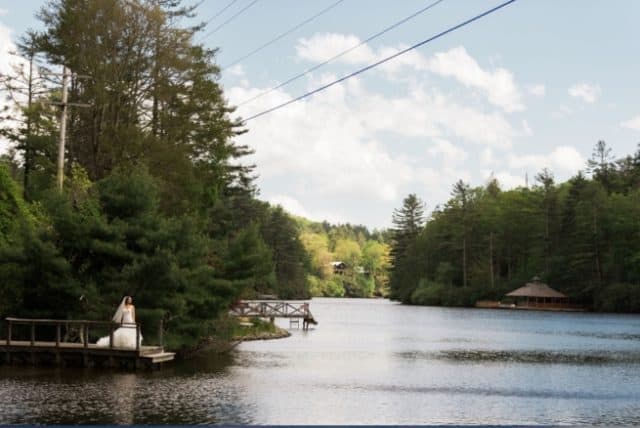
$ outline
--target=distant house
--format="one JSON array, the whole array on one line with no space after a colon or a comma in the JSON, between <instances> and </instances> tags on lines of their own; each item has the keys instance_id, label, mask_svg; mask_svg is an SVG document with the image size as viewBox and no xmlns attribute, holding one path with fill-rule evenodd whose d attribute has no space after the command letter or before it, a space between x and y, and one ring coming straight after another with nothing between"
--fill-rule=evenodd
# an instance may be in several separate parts
<instances>
[{"instance_id":1,"label":"distant house","mask_svg":"<svg viewBox=\"0 0 640 428\"><path fill-rule=\"evenodd\" d=\"M334 261L330 263L331 267L332 265L333 273L339 275L343 275L347 268L347 264L342 261Z\"/></svg>"},{"instance_id":2,"label":"distant house","mask_svg":"<svg viewBox=\"0 0 640 428\"><path fill-rule=\"evenodd\" d=\"M505 295L505 299L501 301L501 307L508 307L518 309L562 310L578 310L583 309L579 306L571 303L569 297L562 293L541 282L539 277L534 277L530 282L519 288Z\"/></svg>"}]
</instances>

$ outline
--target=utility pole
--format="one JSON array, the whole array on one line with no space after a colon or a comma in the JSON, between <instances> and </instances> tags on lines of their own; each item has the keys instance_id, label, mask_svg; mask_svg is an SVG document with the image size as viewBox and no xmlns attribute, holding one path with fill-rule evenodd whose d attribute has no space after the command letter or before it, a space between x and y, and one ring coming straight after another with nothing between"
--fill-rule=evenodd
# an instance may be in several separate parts
<instances>
[{"instance_id":1,"label":"utility pole","mask_svg":"<svg viewBox=\"0 0 640 428\"><path fill-rule=\"evenodd\" d=\"M64 170L64 156L66 133L67 106L68 98L68 80L69 76L67 67L63 65L62 88L62 93L61 112L59 141L58 148L57 171L57 186L59 191L61 192L63 188Z\"/></svg>"},{"instance_id":2,"label":"utility pole","mask_svg":"<svg viewBox=\"0 0 640 428\"><path fill-rule=\"evenodd\" d=\"M28 87L28 102L27 106L28 114L26 120L27 132L27 136L25 140L25 152L23 186L23 195L25 199L28 199L29 183L29 175L31 172L32 164L31 141L29 141L31 137L32 119L32 113L31 109L33 100L33 69L35 53L31 49L29 52L29 64Z\"/></svg>"},{"instance_id":3,"label":"utility pole","mask_svg":"<svg viewBox=\"0 0 640 428\"><path fill-rule=\"evenodd\" d=\"M60 126L58 147L57 170L57 174L56 178L58 190L61 192L63 188L64 174L64 160L66 136L67 110L69 106L78 107L91 107L91 104L81 103L68 103L68 86L70 77L79 78L91 78L88 76L84 76L73 73L65 66L63 66L62 81L62 98L61 102L49 102L49 104L61 106Z\"/></svg>"}]
</instances>

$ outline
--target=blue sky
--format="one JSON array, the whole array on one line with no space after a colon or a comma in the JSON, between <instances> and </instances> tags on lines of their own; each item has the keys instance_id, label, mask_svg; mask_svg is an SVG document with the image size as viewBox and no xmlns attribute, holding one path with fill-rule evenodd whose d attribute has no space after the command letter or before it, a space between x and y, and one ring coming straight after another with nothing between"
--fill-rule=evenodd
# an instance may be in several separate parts
<instances>
[{"instance_id":1,"label":"blue sky","mask_svg":"<svg viewBox=\"0 0 640 428\"><path fill-rule=\"evenodd\" d=\"M408 193L416 193L426 202L428 210L446 201L453 183L460 178L474 185L483 185L492 173L505 189L523 184L545 166L551 169L559 181L567 179L581 169L598 139L605 139L618 157L634 152L640 139L640 25L640 2L633 0L596 1L582 0L520 0L494 14L356 78L293 105L248 123L249 132L237 140L254 147L262 198L313 219L366 224L371 227L389 227L392 211ZM432 2L428 1L346 0L327 13L238 65L224 70L220 80L232 105L239 103L353 45ZM500 3L486 0L445 0L424 14L300 80L239 108L237 114L245 118L422 40ZM336 0L260 0L230 24L202 41L208 46L220 48L218 62L224 66L332 4ZM0 67L5 67L12 38L39 24L32 14L44 1L0 1ZM206 0L197 10L199 20L206 21L230 1ZM213 28L251 2L239 0L209 25Z\"/></svg>"}]
</instances>

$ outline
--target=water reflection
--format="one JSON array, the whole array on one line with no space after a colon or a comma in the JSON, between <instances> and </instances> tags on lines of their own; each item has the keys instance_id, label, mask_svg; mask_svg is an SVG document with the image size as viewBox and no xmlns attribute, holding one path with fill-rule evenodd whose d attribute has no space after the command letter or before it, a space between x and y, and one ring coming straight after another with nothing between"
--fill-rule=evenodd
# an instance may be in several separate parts
<instances>
[{"instance_id":1,"label":"water reflection","mask_svg":"<svg viewBox=\"0 0 640 428\"><path fill-rule=\"evenodd\" d=\"M0 423L93 424L179 424L212 423L237 424L438 424L442 423L529 424L640 424L640 381L637 375L640 358L640 317L590 314L570 314L408 307L379 300L314 300L311 306L322 324L309 332L295 330L289 339L245 343L223 358L204 355L156 373L0 367Z\"/></svg>"}]
</instances>

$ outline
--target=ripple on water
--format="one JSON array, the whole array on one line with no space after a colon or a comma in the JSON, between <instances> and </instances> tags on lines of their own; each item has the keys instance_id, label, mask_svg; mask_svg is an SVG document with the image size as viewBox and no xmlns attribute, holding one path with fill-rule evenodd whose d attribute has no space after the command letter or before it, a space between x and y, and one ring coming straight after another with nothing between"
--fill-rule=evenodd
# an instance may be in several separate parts
<instances>
[{"instance_id":1,"label":"ripple on water","mask_svg":"<svg viewBox=\"0 0 640 428\"><path fill-rule=\"evenodd\" d=\"M397 357L410 360L440 360L467 363L513 363L546 364L599 365L608 364L640 364L640 352L632 351L558 351L536 350L493 350L471 349L451 349L453 350L429 351L413 351L394 353Z\"/></svg>"},{"instance_id":2,"label":"ripple on water","mask_svg":"<svg viewBox=\"0 0 640 428\"><path fill-rule=\"evenodd\" d=\"M571 400L628 400L637 398L633 395L613 392L601 393L585 391L572 391L566 390L519 388L515 387L480 387L437 385L426 386L416 385L384 384L361 384L355 385L351 384L347 385L343 384L326 384L326 388L335 390L346 389L353 391L358 391L367 392L376 391L385 393L428 394L462 395L479 396L488 396L522 398L560 399Z\"/></svg>"}]
</instances>

